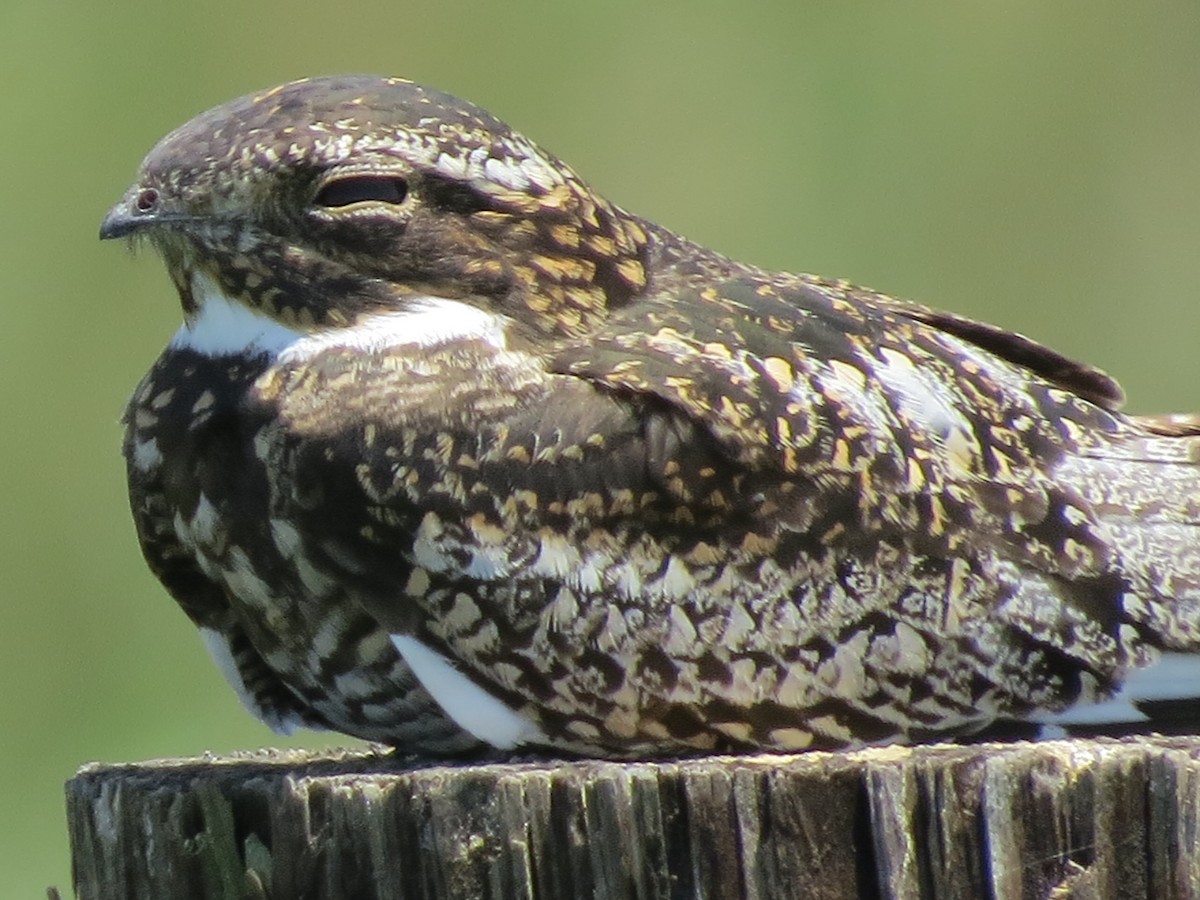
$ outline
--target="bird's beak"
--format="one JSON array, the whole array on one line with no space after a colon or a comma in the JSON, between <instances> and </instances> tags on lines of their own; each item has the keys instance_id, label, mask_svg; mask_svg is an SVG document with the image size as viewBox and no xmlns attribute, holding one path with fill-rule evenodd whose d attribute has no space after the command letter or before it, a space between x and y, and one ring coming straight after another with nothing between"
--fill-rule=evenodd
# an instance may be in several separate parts
<instances>
[{"instance_id":1,"label":"bird's beak","mask_svg":"<svg viewBox=\"0 0 1200 900\"><path fill-rule=\"evenodd\" d=\"M133 233L140 225L147 224L147 217L135 216L131 211L128 199L124 199L108 211L101 223L99 234L100 239L104 240L125 237Z\"/></svg>"},{"instance_id":2,"label":"bird's beak","mask_svg":"<svg viewBox=\"0 0 1200 900\"><path fill-rule=\"evenodd\" d=\"M135 184L117 204L112 207L105 216L100 226L99 237L103 240L127 237L143 228L173 224L195 223L198 217L179 211L156 190Z\"/></svg>"}]
</instances>

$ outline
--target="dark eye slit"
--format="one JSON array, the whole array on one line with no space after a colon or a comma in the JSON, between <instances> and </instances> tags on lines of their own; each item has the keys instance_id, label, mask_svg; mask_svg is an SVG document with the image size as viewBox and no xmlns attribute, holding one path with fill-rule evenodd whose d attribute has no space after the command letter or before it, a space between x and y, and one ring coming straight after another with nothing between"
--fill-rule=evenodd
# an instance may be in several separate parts
<instances>
[{"instance_id":1,"label":"dark eye slit","mask_svg":"<svg viewBox=\"0 0 1200 900\"><path fill-rule=\"evenodd\" d=\"M385 175L367 175L347 176L330 181L320 188L315 198L315 203L326 208L339 208L361 202L372 201L398 205L403 202L408 192L408 186L403 178Z\"/></svg>"}]
</instances>

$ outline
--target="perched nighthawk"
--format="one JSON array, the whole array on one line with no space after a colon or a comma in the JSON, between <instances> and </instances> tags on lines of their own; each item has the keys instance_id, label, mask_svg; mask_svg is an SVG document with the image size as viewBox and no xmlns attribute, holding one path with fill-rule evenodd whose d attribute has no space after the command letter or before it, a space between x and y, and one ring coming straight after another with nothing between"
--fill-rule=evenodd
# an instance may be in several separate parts
<instances>
[{"instance_id":1,"label":"perched nighthawk","mask_svg":"<svg viewBox=\"0 0 1200 900\"><path fill-rule=\"evenodd\" d=\"M162 255L182 301L184 323L136 391L127 411L125 447L134 520L148 564L195 623L247 707L276 729L308 724L436 753L533 744L584 753L637 755L747 748L786 750L962 736L998 722L1134 721L1194 691L1190 653L1200 652L1200 430L1196 419L1121 415L1119 387L1107 377L1016 334L830 279L768 272L727 259L604 201L563 164L487 113L453 97L396 78L336 77L298 81L217 107L169 134L146 158L134 184L103 221L101 237L143 237Z\"/></svg>"}]
</instances>

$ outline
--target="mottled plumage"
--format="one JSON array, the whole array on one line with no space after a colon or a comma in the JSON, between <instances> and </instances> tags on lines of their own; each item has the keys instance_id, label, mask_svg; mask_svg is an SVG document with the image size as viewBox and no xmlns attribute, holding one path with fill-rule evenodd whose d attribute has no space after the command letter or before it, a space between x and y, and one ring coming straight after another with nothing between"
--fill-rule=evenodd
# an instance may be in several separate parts
<instances>
[{"instance_id":1,"label":"mottled plumage","mask_svg":"<svg viewBox=\"0 0 1200 900\"><path fill-rule=\"evenodd\" d=\"M646 754L749 748L785 750L968 735L1000 720L1041 721L1111 695L1134 668L1154 665L1163 651L1200 652L1200 442L1196 420L1123 416L1116 383L1021 336L834 280L764 271L723 257L607 203L562 164L488 114L452 97L397 79L346 77L303 80L212 109L162 140L102 227L103 237L144 236L161 253L180 293L186 323L137 389L127 411L126 452L134 517L148 563L205 636L248 705L273 726L316 725L431 752L534 743L583 753ZM1186 695L1154 687L1130 700Z\"/></svg>"}]
</instances>

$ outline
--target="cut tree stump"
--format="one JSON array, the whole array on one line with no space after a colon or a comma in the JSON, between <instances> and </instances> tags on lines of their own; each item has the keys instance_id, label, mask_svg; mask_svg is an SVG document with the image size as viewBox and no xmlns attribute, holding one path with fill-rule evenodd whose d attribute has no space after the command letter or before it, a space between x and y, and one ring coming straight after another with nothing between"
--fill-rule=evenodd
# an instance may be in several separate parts
<instances>
[{"instance_id":1,"label":"cut tree stump","mask_svg":"<svg viewBox=\"0 0 1200 900\"><path fill-rule=\"evenodd\" d=\"M875 749L855 752L715 757L654 762L523 759L501 763L447 765L378 751L314 754L266 751L244 756L88 766L66 785L75 880L79 900L254 898L324 900L660 898L722 900L800 898L1200 898L1200 738L1157 738Z\"/></svg>"}]
</instances>

